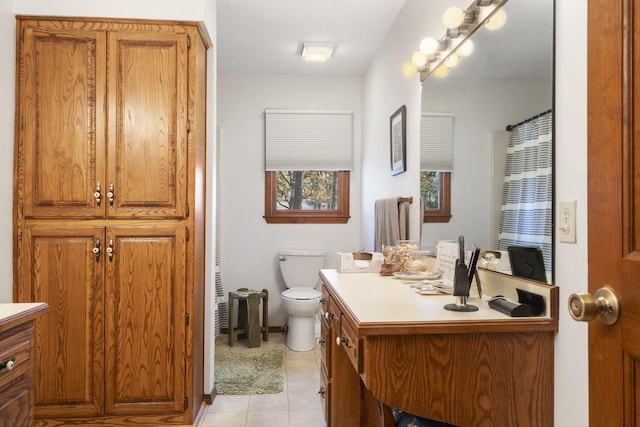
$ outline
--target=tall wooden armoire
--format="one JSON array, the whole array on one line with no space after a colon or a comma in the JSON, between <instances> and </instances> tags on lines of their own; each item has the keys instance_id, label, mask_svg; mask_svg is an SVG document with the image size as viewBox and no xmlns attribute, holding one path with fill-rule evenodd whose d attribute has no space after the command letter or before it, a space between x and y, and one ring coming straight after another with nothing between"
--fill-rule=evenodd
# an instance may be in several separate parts
<instances>
[{"instance_id":1,"label":"tall wooden armoire","mask_svg":"<svg viewBox=\"0 0 640 427\"><path fill-rule=\"evenodd\" d=\"M206 52L211 43L203 26L195 22L21 16L17 18L17 47L14 188L14 302L44 301L51 310L36 323L35 380L35 402L36 425L44 426L78 422L129 425L191 424L201 410L203 397L204 246Z\"/></svg>"}]
</instances>

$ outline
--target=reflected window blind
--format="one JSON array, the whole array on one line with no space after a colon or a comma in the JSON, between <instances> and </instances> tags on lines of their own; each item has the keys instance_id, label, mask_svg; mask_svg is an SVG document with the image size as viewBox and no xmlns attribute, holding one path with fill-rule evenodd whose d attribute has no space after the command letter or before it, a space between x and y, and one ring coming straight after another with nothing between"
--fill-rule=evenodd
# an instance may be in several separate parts
<instances>
[{"instance_id":1,"label":"reflected window blind","mask_svg":"<svg viewBox=\"0 0 640 427\"><path fill-rule=\"evenodd\" d=\"M420 171L436 171L449 172L453 170L453 122L454 118L452 113L426 112L421 114L420 131Z\"/></svg>"},{"instance_id":2,"label":"reflected window blind","mask_svg":"<svg viewBox=\"0 0 640 427\"><path fill-rule=\"evenodd\" d=\"M352 112L342 111L288 110L272 109L266 109L265 114L265 171L290 170L351 170L353 165L352 146Z\"/></svg>"}]
</instances>

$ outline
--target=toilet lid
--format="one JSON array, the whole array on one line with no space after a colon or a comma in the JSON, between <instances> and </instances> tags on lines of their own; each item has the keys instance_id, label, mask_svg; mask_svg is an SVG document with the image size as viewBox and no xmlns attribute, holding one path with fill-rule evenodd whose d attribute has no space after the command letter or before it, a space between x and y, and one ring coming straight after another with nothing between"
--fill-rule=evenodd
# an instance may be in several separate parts
<instances>
[{"instance_id":1,"label":"toilet lid","mask_svg":"<svg viewBox=\"0 0 640 427\"><path fill-rule=\"evenodd\" d=\"M304 288L291 288L286 290L282 292L282 296L289 299L302 300L308 300L318 298L322 296L321 292L315 289L311 288Z\"/></svg>"}]
</instances>

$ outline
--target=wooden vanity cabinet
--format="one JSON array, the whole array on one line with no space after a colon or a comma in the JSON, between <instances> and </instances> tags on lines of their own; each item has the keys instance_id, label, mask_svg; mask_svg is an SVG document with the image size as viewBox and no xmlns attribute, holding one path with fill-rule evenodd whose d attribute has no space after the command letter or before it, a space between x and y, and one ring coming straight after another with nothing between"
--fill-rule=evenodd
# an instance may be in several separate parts
<instances>
[{"instance_id":1,"label":"wooden vanity cabinet","mask_svg":"<svg viewBox=\"0 0 640 427\"><path fill-rule=\"evenodd\" d=\"M201 409L203 400L204 272L204 196L206 69L206 51L211 43L202 24L196 22L18 16L17 21L17 71L14 190L14 300L18 302L46 301L54 313L37 326L44 332L36 338L35 407L36 425L58 425L96 422L131 425L192 424Z\"/></svg>"},{"instance_id":2,"label":"wooden vanity cabinet","mask_svg":"<svg viewBox=\"0 0 640 427\"><path fill-rule=\"evenodd\" d=\"M33 426L34 416L34 389L33 385L35 361L33 356L34 348L34 330L35 318L45 313L48 309L47 304L24 304L25 308L15 309L21 304L0 304L0 427L28 427Z\"/></svg>"},{"instance_id":3,"label":"wooden vanity cabinet","mask_svg":"<svg viewBox=\"0 0 640 427\"><path fill-rule=\"evenodd\" d=\"M444 305L451 296L421 296L391 278L365 273L338 273L334 270L320 270L327 307L323 307L327 328L322 330L325 342L329 343L322 369L326 369L329 389L327 427L353 426L370 427L392 427L394 423L391 406L418 416L463 427L477 425L511 425L541 427L553 425L554 338L558 327L558 287L520 282L516 286L543 293L548 306L546 316L514 319L489 308L486 300L473 300L481 308L471 317L445 310ZM488 281L483 281L483 288L494 289ZM515 289L502 288L501 295L508 291L515 293Z\"/></svg>"}]
</instances>

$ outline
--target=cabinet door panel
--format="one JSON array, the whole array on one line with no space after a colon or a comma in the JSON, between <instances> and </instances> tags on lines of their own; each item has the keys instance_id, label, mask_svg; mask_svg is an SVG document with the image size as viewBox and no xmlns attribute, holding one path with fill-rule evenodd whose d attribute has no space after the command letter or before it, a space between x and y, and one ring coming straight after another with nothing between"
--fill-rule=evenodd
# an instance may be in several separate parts
<instances>
[{"instance_id":1,"label":"cabinet door panel","mask_svg":"<svg viewBox=\"0 0 640 427\"><path fill-rule=\"evenodd\" d=\"M109 217L125 218L144 217L170 217L181 218L185 216L187 175L187 55L186 36L173 34L137 34L122 32L113 32L108 35L109 63L109 102L109 185L114 185L114 200L109 205Z\"/></svg>"},{"instance_id":2,"label":"cabinet door panel","mask_svg":"<svg viewBox=\"0 0 640 427\"><path fill-rule=\"evenodd\" d=\"M19 58L21 69L19 84L19 110L21 125L17 130L18 194L24 201L24 217L29 218L87 218L104 217L104 203L93 197L99 184L103 184L105 169L105 127L104 114L106 66L106 39L104 33L78 30L43 29L37 30L26 28Z\"/></svg>"},{"instance_id":3,"label":"cabinet door panel","mask_svg":"<svg viewBox=\"0 0 640 427\"><path fill-rule=\"evenodd\" d=\"M107 263L107 316L106 320L107 340L107 360L106 409L108 414L130 413L167 413L183 411L185 367L185 233L183 227L134 228L111 227L107 231L107 240L113 243L113 256Z\"/></svg>"},{"instance_id":4,"label":"cabinet door panel","mask_svg":"<svg viewBox=\"0 0 640 427\"><path fill-rule=\"evenodd\" d=\"M69 227L65 228L26 226L20 244L20 265L18 271L19 302L30 302L41 301L49 304L51 310L36 321L35 341L36 345L35 398L37 416L85 416L102 414L104 397L104 322L104 257L97 260L92 251L97 238L104 241L104 227Z\"/></svg>"}]
</instances>

